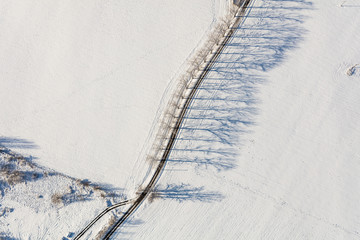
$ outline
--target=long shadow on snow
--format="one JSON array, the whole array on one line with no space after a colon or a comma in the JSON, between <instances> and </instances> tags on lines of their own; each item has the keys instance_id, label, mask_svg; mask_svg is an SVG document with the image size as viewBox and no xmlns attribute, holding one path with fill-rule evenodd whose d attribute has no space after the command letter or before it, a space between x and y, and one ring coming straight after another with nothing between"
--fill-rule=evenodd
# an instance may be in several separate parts
<instances>
[{"instance_id":1,"label":"long shadow on snow","mask_svg":"<svg viewBox=\"0 0 360 240\"><path fill-rule=\"evenodd\" d=\"M175 200L180 202L187 201L198 201L205 202L209 203L217 201L221 201L224 197L223 195L218 192L211 191L207 191L202 187L193 187L188 184L180 183L182 184L167 184L166 186L158 185L149 196L149 199L151 202L157 199L168 200L166 199ZM118 239L132 239L135 232L131 231L130 228L135 228L144 223L141 219L137 219L133 216L127 221L126 221L125 225L122 231L118 231L114 237Z\"/></svg>"},{"instance_id":2,"label":"long shadow on snow","mask_svg":"<svg viewBox=\"0 0 360 240\"><path fill-rule=\"evenodd\" d=\"M281 64L286 58L286 52L295 48L306 32L301 25L305 19L305 15L301 12L312 8L312 3L304 0L271 0L262 2L262 6L253 8L245 21L236 32L200 87L191 104L190 110L186 115L174 147L168 160L168 165L189 163L195 164L197 168L203 168L212 167L219 171L235 168L236 164L238 148L242 145L243 136L251 131L251 127L256 124L256 116L258 112L258 102L257 93L260 85L266 83L266 72ZM150 200L158 198L181 201L195 201L208 202L221 201L224 197L220 192L208 192L202 187L194 187L183 183L179 185L171 184L164 186L158 185L150 196ZM118 232L116 237L120 239L130 239L133 232Z\"/></svg>"},{"instance_id":3,"label":"long shadow on snow","mask_svg":"<svg viewBox=\"0 0 360 240\"><path fill-rule=\"evenodd\" d=\"M38 147L34 142L27 140L18 138L4 137L0 137L0 146L3 146L7 148L14 149L14 148L19 149L31 149L38 148Z\"/></svg>"},{"instance_id":4,"label":"long shadow on snow","mask_svg":"<svg viewBox=\"0 0 360 240\"><path fill-rule=\"evenodd\" d=\"M118 231L114 237L119 240L132 239L134 234L137 232L130 229L135 229L140 226L144 223L144 221L138 218L136 218L133 216L128 220L126 222L126 227L120 232Z\"/></svg>"},{"instance_id":5,"label":"long shadow on snow","mask_svg":"<svg viewBox=\"0 0 360 240\"><path fill-rule=\"evenodd\" d=\"M176 200L180 202L185 201L195 201L208 202L219 201L223 199L223 195L217 192L204 191L204 187L193 187L188 184L183 183L179 185L173 184L169 184L165 187L161 186L157 186L153 193L151 195L150 201L157 198L168 199L172 199Z\"/></svg>"},{"instance_id":6,"label":"long shadow on snow","mask_svg":"<svg viewBox=\"0 0 360 240\"><path fill-rule=\"evenodd\" d=\"M8 236L6 233L0 233L0 239L3 240L20 240L20 239Z\"/></svg>"},{"instance_id":7,"label":"long shadow on snow","mask_svg":"<svg viewBox=\"0 0 360 240\"><path fill-rule=\"evenodd\" d=\"M1 196L4 196L6 189L9 189L13 186L20 183L26 183L39 180L53 176L60 176L72 180L77 187L78 188L69 187L70 191L62 196L61 199L64 205L67 205L79 201L92 200L92 190L88 193L79 193L79 188L88 188L103 192L104 197L107 197L115 199L121 199L124 197L121 193L122 189L116 188L108 184L100 183L94 183L86 179L76 179L66 175L44 167L34 162L35 157L30 156L28 157L23 156L12 151L11 149L24 149L39 148L34 142L25 139L6 137L0 137L0 154L4 155L0 159L0 188Z\"/></svg>"},{"instance_id":8,"label":"long shadow on snow","mask_svg":"<svg viewBox=\"0 0 360 240\"><path fill-rule=\"evenodd\" d=\"M198 167L212 167L219 171L231 169L236 167L237 153L244 140L243 136L251 131L251 127L256 124L256 116L258 112L258 105L259 101L257 97L258 87L266 82L266 73L286 60L286 53L295 48L305 35L306 31L301 25L307 17L301 12L312 8L312 3L304 0L289 1L285 0L262 1L262 6L252 9L245 21L236 32L217 62L211 70L196 95L186 116L176 143L169 159L169 164L186 163L194 164Z\"/></svg>"}]
</instances>

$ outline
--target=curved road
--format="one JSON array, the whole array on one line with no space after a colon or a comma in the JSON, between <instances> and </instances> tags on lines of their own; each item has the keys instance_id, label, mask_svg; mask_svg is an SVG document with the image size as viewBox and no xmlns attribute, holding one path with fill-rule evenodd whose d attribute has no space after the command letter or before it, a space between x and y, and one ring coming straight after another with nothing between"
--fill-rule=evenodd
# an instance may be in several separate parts
<instances>
[{"instance_id":1,"label":"curved road","mask_svg":"<svg viewBox=\"0 0 360 240\"><path fill-rule=\"evenodd\" d=\"M184 118L193 98L204 79L231 38L245 15L246 10L251 1L252 0L243 0L237 15L235 17L235 21L219 46L197 79L195 84L185 102L181 108L180 107L181 111L177 119L175 126L172 130L171 135L161 158L160 162L155 171L149 183L141 193L135 200L128 200L114 205L106 209L101 213L76 236L74 240L78 239L93 225L103 216L108 212L120 206L122 206L128 203L133 202L133 203L129 208L123 215L111 228L103 238L105 240L109 239L115 232L129 217L141 204L146 198L151 191L159 177L163 169L170 154L172 148L174 144Z\"/></svg>"}]
</instances>

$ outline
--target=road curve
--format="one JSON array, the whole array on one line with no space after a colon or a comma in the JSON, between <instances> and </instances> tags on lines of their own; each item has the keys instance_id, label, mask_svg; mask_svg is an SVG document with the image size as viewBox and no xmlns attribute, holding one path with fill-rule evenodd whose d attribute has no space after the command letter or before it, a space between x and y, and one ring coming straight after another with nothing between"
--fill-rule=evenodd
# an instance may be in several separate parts
<instances>
[{"instance_id":1,"label":"road curve","mask_svg":"<svg viewBox=\"0 0 360 240\"><path fill-rule=\"evenodd\" d=\"M107 213L112 210L121 206L123 206L130 203L134 201L133 199L129 199L131 200L126 200L113 205L107 208L95 217L82 231L78 233L78 235L73 239L76 240L77 240L81 238L95 223Z\"/></svg>"},{"instance_id":2,"label":"road curve","mask_svg":"<svg viewBox=\"0 0 360 240\"><path fill-rule=\"evenodd\" d=\"M247 8L251 1L252 0L245 0L240 9L238 13L241 13L236 16L236 21L228 32L223 40L219 45L215 53L205 67L198 78L195 85L192 89L182 108L177 120L163 154L159 164L155 172L147 186L145 188L131 206L124 214L111 228L104 237L103 240L108 240L114 233L124 222L141 204L146 198L151 191L159 177L165 165L175 141L181 125L188 109L195 94L201 84L225 47L226 46L236 30L245 14Z\"/></svg>"},{"instance_id":3,"label":"road curve","mask_svg":"<svg viewBox=\"0 0 360 240\"><path fill-rule=\"evenodd\" d=\"M158 166L157 167L150 181L144 189L136 199L127 200L113 205L107 208L91 221L74 239L75 240L79 239L102 217L111 210L130 203L133 203L129 208L121 217L110 229L106 234L103 239L108 240L115 232L143 202L151 191L163 170L172 148L174 144L184 118L197 91L210 70L233 35L245 15L246 10L252 0L241 0L241 5L235 16L234 15L235 20L222 41L217 47L216 51L211 57L197 79L195 84L190 93L185 100L178 116L174 116L177 120L173 128L167 144Z\"/></svg>"}]
</instances>

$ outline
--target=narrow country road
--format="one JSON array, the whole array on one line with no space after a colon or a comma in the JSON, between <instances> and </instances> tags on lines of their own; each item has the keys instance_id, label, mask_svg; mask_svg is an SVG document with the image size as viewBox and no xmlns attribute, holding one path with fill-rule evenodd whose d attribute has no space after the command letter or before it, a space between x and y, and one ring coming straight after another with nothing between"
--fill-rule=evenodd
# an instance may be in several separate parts
<instances>
[{"instance_id":1,"label":"narrow country road","mask_svg":"<svg viewBox=\"0 0 360 240\"><path fill-rule=\"evenodd\" d=\"M184 118L195 95L198 89L218 58L240 24L244 17L251 0L243 0L242 3L234 17L235 19L234 23L230 27L230 28L226 33L221 43L220 43L208 62L201 72L189 94L182 105L178 108L181 109L179 115L174 117L177 119L163 153L159 163L150 181L136 199L124 201L107 208L89 223L74 239L75 240L79 239L103 216L110 211L118 207L131 203L133 204L129 208L121 217L110 229L106 234L103 239L108 240L115 232L143 202L151 192L155 184L159 178L169 156L175 142Z\"/></svg>"}]
</instances>

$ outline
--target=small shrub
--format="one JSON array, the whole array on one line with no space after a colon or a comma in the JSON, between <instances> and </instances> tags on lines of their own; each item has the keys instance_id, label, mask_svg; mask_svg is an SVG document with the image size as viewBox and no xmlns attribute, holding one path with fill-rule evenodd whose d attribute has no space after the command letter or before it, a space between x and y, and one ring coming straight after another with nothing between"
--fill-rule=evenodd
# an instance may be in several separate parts
<instances>
[{"instance_id":1,"label":"small shrub","mask_svg":"<svg viewBox=\"0 0 360 240\"><path fill-rule=\"evenodd\" d=\"M62 194L58 193L56 193L51 196L51 200L52 204L57 205L57 206L62 204L63 203L62 198Z\"/></svg>"},{"instance_id":2,"label":"small shrub","mask_svg":"<svg viewBox=\"0 0 360 240\"><path fill-rule=\"evenodd\" d=\"M14 170L16 171L9 172L9 174L7 176L7 181L9 185L14 185L19 183L25 180L25 173L20 171Z\"/></svg>"}]
</instances>

